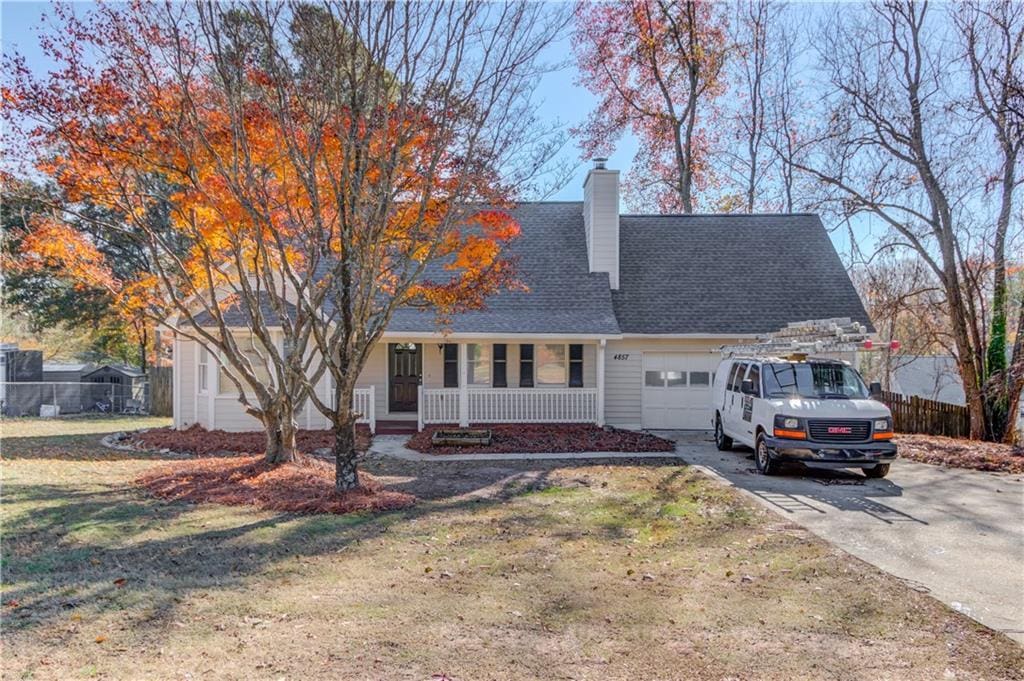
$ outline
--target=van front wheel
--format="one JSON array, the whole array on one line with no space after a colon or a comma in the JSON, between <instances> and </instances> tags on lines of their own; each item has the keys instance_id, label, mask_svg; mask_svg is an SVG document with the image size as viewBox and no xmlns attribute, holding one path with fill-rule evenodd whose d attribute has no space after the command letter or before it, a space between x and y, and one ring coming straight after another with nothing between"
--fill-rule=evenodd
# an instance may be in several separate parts
<instances>
[{"instance_id":1,"label":"van front wheel","mask_svg":"<svg viewBox=\"0 0 1024 681\"><path fill-rule=\"evenodd\" d=\"M883 478L888 475L890 468L890 464L878 464L872 467L862 469L867 478Z\"/></svg>"},{"instance_id":2,"label":"van front wheel","mask_svg":"<svg viewBox=\"0 0 1024 681\"><path fill-rule=\"evenodd\" d=\"M733 439L725 435L720 416L716 416L714 436L717 449L721 451L727 451L732 449L733 445Z\"/></svg>"},{"instance_id":3,"label":"van front wheel","mask_svg":"<svg viewBox=\"0 0 1024 681\"><path fill-rule=\"evenodd\" d=\"M755 462L758 471L765 475L775 475L778 471L780 467L780 463L771 458L769 449L765 440L763 433L757 435L755 446Z\"/></svg>"}]
</instances>

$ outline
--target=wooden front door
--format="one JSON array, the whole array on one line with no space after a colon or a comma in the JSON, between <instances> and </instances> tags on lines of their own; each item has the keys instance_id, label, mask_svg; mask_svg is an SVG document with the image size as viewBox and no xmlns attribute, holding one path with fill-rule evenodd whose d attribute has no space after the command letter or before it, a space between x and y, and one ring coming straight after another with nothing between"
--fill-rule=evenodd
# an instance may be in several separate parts
<instances>
[{"instance_id":1,"label":"wooden front door","mask_svg":"<svg viewBox=\"0 0 1024 681\"><path fill-rule=\"evenodd\" d=\"M401 412L406 411L416 411L418 407L418 387L421 381L422 367L421 345L410 343L390 343L389 348L389 411Z\"/></svg>"}]
</instances>

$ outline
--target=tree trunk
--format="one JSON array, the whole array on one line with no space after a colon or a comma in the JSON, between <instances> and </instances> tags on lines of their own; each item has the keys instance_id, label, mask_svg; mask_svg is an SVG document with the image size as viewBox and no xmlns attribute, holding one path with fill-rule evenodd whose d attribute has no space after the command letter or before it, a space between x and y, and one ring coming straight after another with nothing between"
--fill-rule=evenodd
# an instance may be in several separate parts
<instances>
[{"instance_id":1,"label":"tree trunk","mask_svg":"<svg viewBox=\"0 0 1024 681\"><path fill-rule=\"evenodd\" d=\"M335 425L333 451L336 461L336 470L335 491L342 492L357 488L359 484L356 459L357 453L356 447L355 424L354 420L348 420L344 425Z\"/></svg>"},{"instance_id":2,"label":"tree trunk","mask_svg":"<svg viewBox=\"0 0 1024 681\"><path fill-rule=\"evenodd\" d=\"M266 433L266 442L265 460L271 464L279 464L297 461L298 456L297 443L296 439L297 431L294 424L289 421L266 418L264 422Z\"/></svg>"}]
</instances>

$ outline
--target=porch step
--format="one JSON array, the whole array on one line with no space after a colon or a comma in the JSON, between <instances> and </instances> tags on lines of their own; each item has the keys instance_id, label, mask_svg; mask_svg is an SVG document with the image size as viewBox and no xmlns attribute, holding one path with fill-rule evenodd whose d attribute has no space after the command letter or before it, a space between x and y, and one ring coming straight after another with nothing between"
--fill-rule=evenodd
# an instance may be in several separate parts
<instances>
[{"instance_id":1,"label":"porch step","mask_svg":"<svg viewBox=\"0 0 1024 681\"><path fill-rule=\"evenodd\" d=\"M376 433L383 435L414 435L417 431L417 422L409 420L384 420L378 419L376 422Z\"/></svg>"}]
</instances>

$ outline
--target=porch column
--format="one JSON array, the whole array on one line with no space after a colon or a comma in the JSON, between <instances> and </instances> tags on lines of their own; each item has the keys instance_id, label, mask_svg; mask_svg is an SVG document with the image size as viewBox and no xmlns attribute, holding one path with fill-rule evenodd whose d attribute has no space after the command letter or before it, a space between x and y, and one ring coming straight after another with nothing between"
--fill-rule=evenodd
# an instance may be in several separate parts
<instances>
[{"instance_id":1,"label":"porch column","mask_svg":"<svg viewBox=\"0 0 1024 681\"><path fill-rule=\"evenodd\" d=\"M468 386L467 376L468 370L468 349L466 343L460 342L458 345L458 368L459 422L459 427L467 427L469 424L469 409Z\"/></svg>"},{"instance_id":2,"label":"porch column","mask_svg":"<svg viewBox=\"0 0 1024 681\"><path fill-rule=\"evenodd\" d=\"M596 381L597 385L596 408L597 409L596 422L599 427L603 427L605 423L605 412L604 408L605 400L605 359L606 339L601 339L598 343L596 357Z\"/></svg>"},{"instance_id":3,"label":"porch column","mask_svg":"<svg viewBox=\"0 0 1024 681\"><path fill-rule=\"evenodd\" d=\"M183 370L183 364L181 352L181 342L176 331L173 333L172 350L172 407L173 429L182 429L181 410L181 391L180 384L181 374ZM198 393L198 384L194 392ZM7 380L5 375L2 379Z\"/></svg>"}]
</instances>

